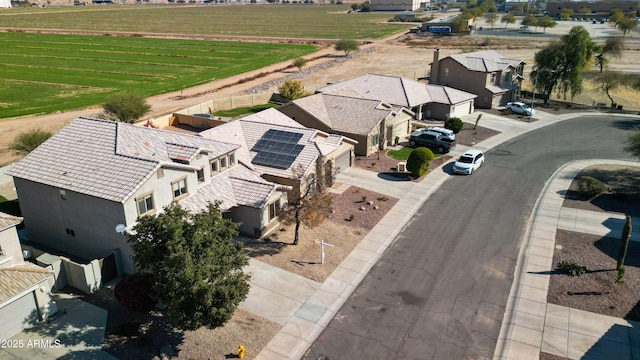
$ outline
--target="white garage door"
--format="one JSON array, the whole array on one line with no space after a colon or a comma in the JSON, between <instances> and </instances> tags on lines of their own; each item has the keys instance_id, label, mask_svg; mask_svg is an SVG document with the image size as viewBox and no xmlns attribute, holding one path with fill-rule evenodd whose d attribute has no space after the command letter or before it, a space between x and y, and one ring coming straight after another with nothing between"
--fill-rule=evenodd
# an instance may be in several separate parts
<instances>
[{"instance_id":1,"label":"white garage door","mask_svg":"<svg viewBox=\"0 0 640 360\"><path fill-rule=\"evenodd\" d=\"M338 156L335 160L335 165L336 173L342 172L343 171L347 169L351 166L351 150L350 150Z\"/></svg>"},{"instance_id":2,"label":"white garage door","mask_svg":"<svg viewBox=\"0 0 640 360\"><path fill-rule=\"evenodd\" d=\"M471 112L471 106L473 102L469 100L469 102L460 103L455 105L454 106L453 112L451 116L454 117L459 117L470 114Z\"/></svg>"},{"instance_id":3,"label":"white garage door","mask_svg":"<svg viewBox=\"0 0 640 360\"><path fill-rule=\"evenodd\" d=\"M31 326L37 318L37 308L33 292L30 292L8 304L0 308L0 325L0 340L10 338L24 329Z\"/></svg>"}]
</instances>

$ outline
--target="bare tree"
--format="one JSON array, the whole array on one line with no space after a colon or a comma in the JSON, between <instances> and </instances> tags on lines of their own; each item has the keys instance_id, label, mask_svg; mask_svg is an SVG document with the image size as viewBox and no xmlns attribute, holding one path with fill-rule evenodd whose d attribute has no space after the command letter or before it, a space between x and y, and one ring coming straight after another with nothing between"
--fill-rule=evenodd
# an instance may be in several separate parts
<instances>
[{"instance_id":1,"label":"bare tree","mask_svg":"<svg viewBox=\"0 0 640 360\"><path fill-rule=\"evenodd\" d=\"M279 220L286 224L291 224L295 223L295 232L293 245L297 245L299 240L299 234L300 224L304 225L308 228L313 228L323 223L333 210L331 197L324 191L324 181L322 176L316 176L316 174L305 175L305 170L301 165L291 170L295 177L301 190L299 194L292 194L288 200L287 204L283 206L279 214Z\"/></svg>"}]
</instances>

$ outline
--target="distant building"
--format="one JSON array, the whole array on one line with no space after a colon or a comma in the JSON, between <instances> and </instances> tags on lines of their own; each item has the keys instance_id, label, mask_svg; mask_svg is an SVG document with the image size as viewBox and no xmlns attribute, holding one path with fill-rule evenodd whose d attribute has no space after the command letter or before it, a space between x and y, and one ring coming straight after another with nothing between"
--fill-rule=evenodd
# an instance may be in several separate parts
<instances>
[{"instance_id":1,"label":"distant building","mask_svg":"<svg viewBox=\"0 0 640 360\"><path fill-rule=\"evenodd\" d=\"M421 5L421 0L371 0L370 4L373 11L414 11L420 9Z\"/></svg>"},{"instance_id":2,"label":"distant building","mask_svg":"<svg viewBox=\"0 0 640 360\"><path fill-rule=\"evenodd\" d=\"M546 9L550 17L559 17L560 12L565 8L572 9L574 13L578 13L578 10L582 8L587 8L591 10L592 14L608 15L615 8L619 9L625 13L631 13L635 14L638 9L638 1L627 1L605 2L570 1L566 2L547 2Z\"/></svg>"},{"instance_id":3,"label":"distant building","mask_svg":"<svg viewBox=\"0 0 640 360\"><path fill-rule=\"evenodd\" d=\"M10 0L0 0L0 8L10 8L12 7L11 2Z\"/></svg>"}]
</instances>

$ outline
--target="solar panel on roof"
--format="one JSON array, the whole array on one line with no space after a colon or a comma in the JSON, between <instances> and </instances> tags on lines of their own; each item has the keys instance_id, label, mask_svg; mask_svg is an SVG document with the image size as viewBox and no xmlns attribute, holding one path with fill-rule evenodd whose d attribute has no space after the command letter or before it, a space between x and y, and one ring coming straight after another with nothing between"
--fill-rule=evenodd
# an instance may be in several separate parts
<instances>
[{"instance_id":1,"label":"solar panel on roof","mask_svg":"<svg viewBox=\"0 0 640 360\"><path fill-rule=\"evenodd\" d=\"M251 150L259 153L253 158L252 162L256 164L284 169L290 167L304 147L304 145L296 143L302 138L303 134L299 133L270 129L260 138Z\"/></svg>"}]
</instances>

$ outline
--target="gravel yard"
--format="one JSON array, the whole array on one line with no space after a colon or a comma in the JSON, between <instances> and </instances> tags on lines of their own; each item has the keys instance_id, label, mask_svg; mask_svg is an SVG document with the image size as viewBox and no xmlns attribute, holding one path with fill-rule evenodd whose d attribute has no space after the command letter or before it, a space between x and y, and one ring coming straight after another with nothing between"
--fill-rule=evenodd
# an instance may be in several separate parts
<instances>
[{"instance_id":1,"label":"gravel yard","mask_svg":"<svg viewBox=\"0 0 640 360\"><path fill-rule=\"evenodd\" d=\"M548 302L554 304L634 321L640 321L640 243L634 241L630 242L625 261L624 284L615 283L617 273L615 269L620 239L606 237L562 230L556 230L556 248L554 252L553 264L548 291ZM629 199L636 199L640 191L640 169L613 165L600 165L583 169L575 179L585 175L592 176L605 182L610 190L621 191L630 196L621 197L608 192L593 199L584 199L577 193L578 185L576 179L572 182L566 194L563 206L573 208L593 211L627 213L637 217L640 212L638 202ZM587 273L575 278L561 273L556 265L563 260L570 260L586 267ZM563 360L567 358L541 352L539 360Z\"/></svg>"}]
</instances>

